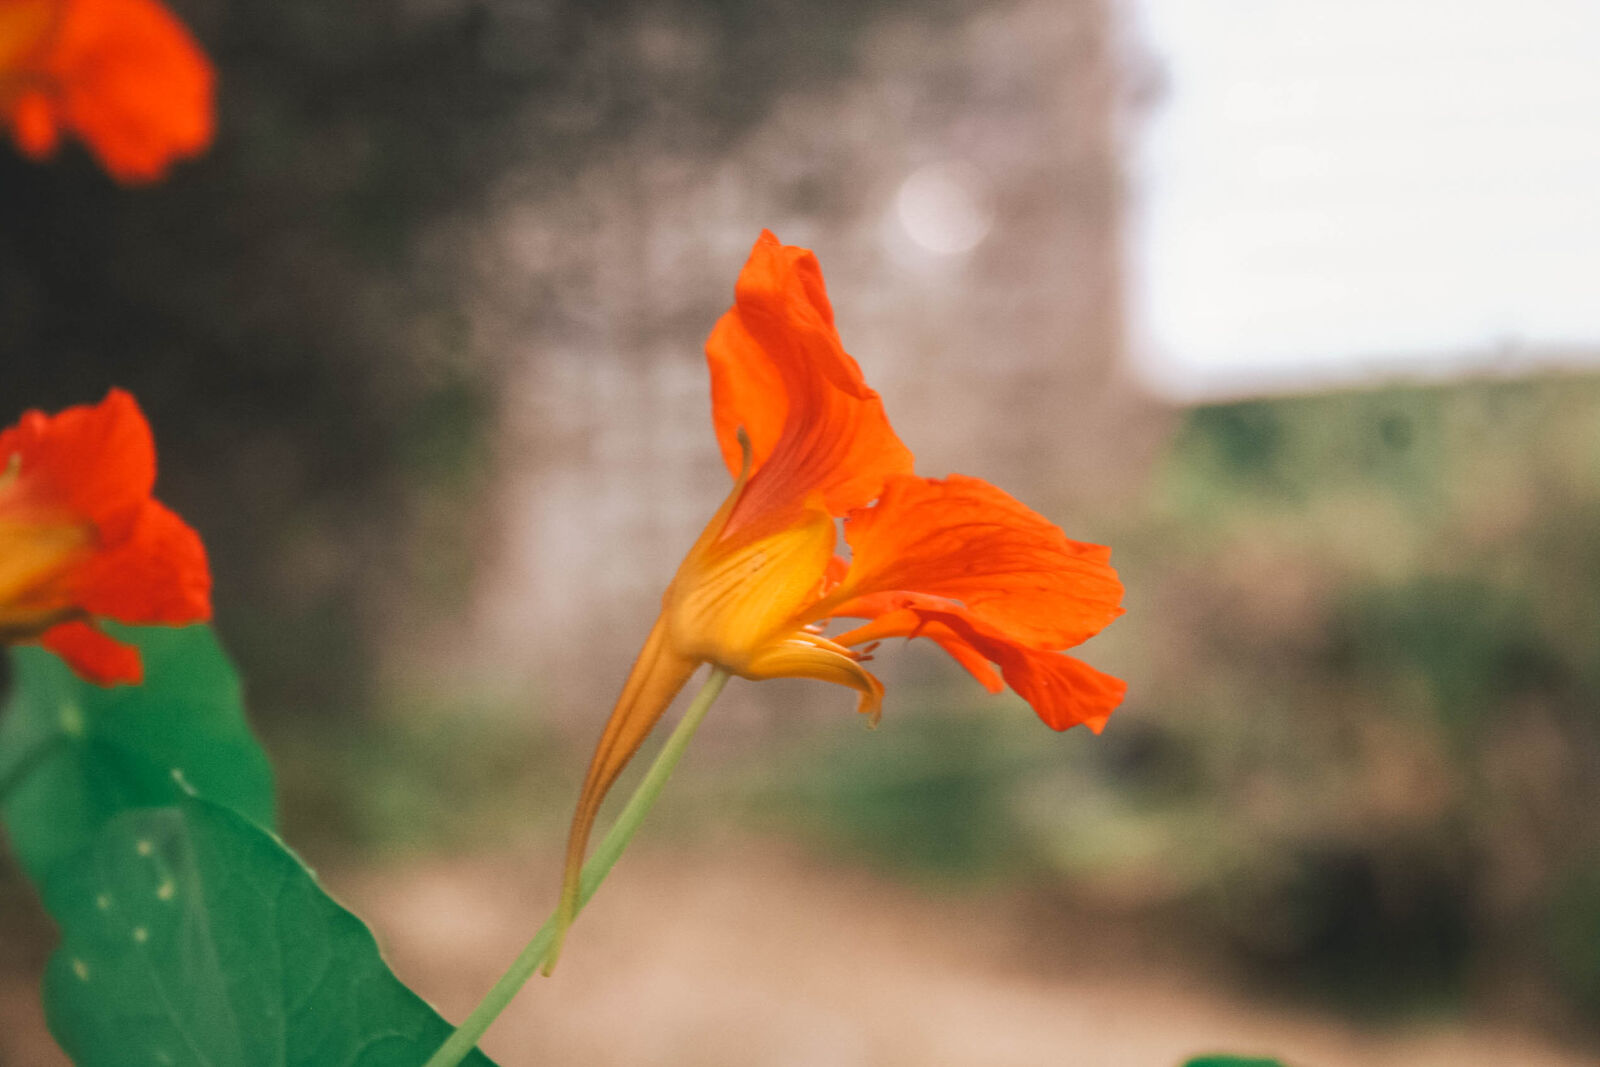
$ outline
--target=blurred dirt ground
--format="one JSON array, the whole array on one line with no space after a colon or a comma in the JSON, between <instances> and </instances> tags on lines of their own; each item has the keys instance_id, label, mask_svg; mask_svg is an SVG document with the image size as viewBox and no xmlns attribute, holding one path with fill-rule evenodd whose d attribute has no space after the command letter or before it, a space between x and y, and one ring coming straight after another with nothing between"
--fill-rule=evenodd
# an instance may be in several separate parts
<instances>
[{"instance_id":1,"label":"blurred dirt ground","mask_svg":"<svg viewBox=\"0 0 1600 1067\"><path fill-rule=\"evenodd\" d=\"M1169 1067L1196 1053L1224 1049L1275 1054L1304 1067L1573 1067L1597 1062L1503 1021L1444 1019L1368 1031L1327 1012L1253 1000L1203 960L1111 921L1049 909L1029 893L962 895L914 889L777 844L735 837L668 849L658 845L628 857L575 929L555 977L533 981L489 1035L484 1048L504 1067L552 1064L735 1067L1024 1067L1063 1063L1118 1067ZM375 926L396 970L453 1019L464 1015L539 922L552 898L556 872L546 858L509 854L326 873L332 889ZM0 1065L55 1067L66 1062L44 1036L32 978L14 973L0 979Z\"/></svg>"}]
</instances>

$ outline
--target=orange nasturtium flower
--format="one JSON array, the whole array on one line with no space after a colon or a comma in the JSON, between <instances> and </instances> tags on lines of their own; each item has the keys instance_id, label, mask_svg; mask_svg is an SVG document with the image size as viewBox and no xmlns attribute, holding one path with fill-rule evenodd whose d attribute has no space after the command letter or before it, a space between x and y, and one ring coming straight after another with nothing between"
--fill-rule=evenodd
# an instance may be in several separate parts
<instances>
[{"instance_id":1,"label":"orange nasturtium flower","mask_svg":"<svg viewBox=\"0 0 1600 1067\"><path fill-rule=\"evenodd\" d=\"M888 637L928 637L941 646L993 693L1007 683L1056 731L1082 723L1097 733L1124 696L1126 685L1060 652L1085 641L1121 614L1122 588L1104 547L1069 540L1057 527L1001 490L973 477L923 478L912 473L913 458L889 425L880 399L841 344L815 255L763 232L737 282L734 305L716 325L707 343L715 433L735 484L680 566L589 764L570 834L558 931L572 919L588 837L601 801L678 691L702 661L749 680L795 677L834 682L857 691L859 711L878 717L883 691L858 649ZM865 620L847 632L825 637L822 624L841 617ZM836 555L836 518L842 518L849 559Z\"/></svg>"},{"instance_id":2,"label":"orange nasturtium flower","mask_svg":"<svg viewBox=\"0 0 1600 1067\"><path fill-rule=\"evenodd\" d=\"M0 0L0 119L10 126L16 146L33 160L52 156L65 129L83 140L111 175L127 184L159 180L173 161L197 154L212 141L213 123L213 67L185 27L156 0Z\"/></svg>"},{"instance_id":3,"label":"orange nasturtium flower","mask_svg":"<svg viewBox=\"0 0 1600 1067\"><path fill-rule=\"evenodd\" d=\"M142 666L138 649L115 640L94 626L98 617L129 623L181 624L209 620L211 580L204 549L195 531L151 496L157 458L149 426L131 395L113 389L100 404L71 407L51 417L33 410L0 434L0 642L37 642L62 657L82 678L104 685L142 681Z\"/></svg>"}]
</instances>

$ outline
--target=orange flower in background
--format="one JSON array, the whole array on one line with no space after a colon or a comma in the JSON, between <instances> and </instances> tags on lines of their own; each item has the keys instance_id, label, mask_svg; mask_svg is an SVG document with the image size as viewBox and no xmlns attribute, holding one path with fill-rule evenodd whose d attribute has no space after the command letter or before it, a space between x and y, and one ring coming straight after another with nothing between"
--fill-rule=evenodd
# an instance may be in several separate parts
<instances>
[{"instance_id":1,"label":"orange flower in background","mask_svg":"<svg viewBox=\"0 0 1600 1067\"><path fill-rule=\"evenodd\" d=\"M36 160L52 156L65 130L82 139L113 178L136 184L160 179L173 161L194 155L210 144L213 134L213 70L206 57L184 26L156 0L0 0L0 112L21 152Z\"/></svg>"},{"instance_id":2,"label":"orange flower in background","mask_svg":"<svg viewBox=\"0 0 1600 1067\"><path fill-rule=\"evenodd\" d=\"M151 496L157 468L150 428L132 396L113 389L99 405L71 407L52 417L33 410L0 434L0 639L7 643L37 642L61 656L81 676L102 685L143 680L138 650L97 630L94 619L107 618L127 623L186 624L210 619L210 573L201 540L189 526Z\"/></svg>"},{"instance_id":3,"label":"orange flower in background","mask_svg":"<svg viewBox=\"0 0 1600 1067\"><path fill-rule=\"evenodd\" d=\"M715 431L735 485L678 570L590 763L571 829L558 931L572 920L588 837L603 797L692 672L704 661L750 680L797 677L833 682L857 691L859 710L877 718L883 687L864 667L861 647L892 636L931 638L993 692L1008 684L1055 730L1083 724L1098 733L1122 699L1126 685L1060 652L1083 642L1121 614L1122 588L1104 547L1071 541L1052 523L992 485L972 477L924 478L912 474L912 455L892 431L880 401L840 342L819 267L813 254L763 232L737 282L734 307L718 322L707 343ZM844 633L825 637L822 624L839 617L867 620ZM849 559L836 555L836 518L843 518Z\"/></svg>"}]
</instances>

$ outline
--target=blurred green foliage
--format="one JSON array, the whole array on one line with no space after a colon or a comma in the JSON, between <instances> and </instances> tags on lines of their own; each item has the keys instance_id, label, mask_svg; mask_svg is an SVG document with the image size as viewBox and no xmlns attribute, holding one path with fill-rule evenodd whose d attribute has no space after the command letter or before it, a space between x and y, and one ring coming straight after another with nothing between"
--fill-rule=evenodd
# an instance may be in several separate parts
<instances>
[{"instance_id":1,"label":"blurred green foliage","mask_svg":"<svg viewBox=\"0 0 1600 1067\"><path fill-rule=\"evenodd\" d=\"M989 699L953 670L922 691L894 690L881 738L839 737L821 749L772 756L780 811L826 839L945 876L1056 877L1083 901L1181 915L1186 931L1204 930L1280 991L1316 992L1377 1012L1416 1010L1532 983L1558 992L1578 1017L1600 1018L1600 828L1600 575L1600 379L1568 378L1380 390L1201 407L1188 414L1155 475L1147 501L1106 534L1128 589L1128 614L1085 651L1088 658L1131 680L1131 699L1102 735L1049 736L1022 706Z\"/></svg>"},{"instance_id":2,"label":"blurred green foliage","mask_svg":"<svg viewBox=\"0 0 1600 1067\"><path fill-rule=\"evenodd\" d=\"M971 715L938 709L936 696L926 701L905 701L915 714L898 714L872 734L832 732L798 750L786 748L761 764L751 788L758 817L781 819L832 845L846 848L859 860L943 880L993 877L1014 873L1029 858L1024 836L1015 832L1012 804L1017 783L1040 770L1039 750L1013 729L998 728Z\"/></svg>"},{"instance_id":3,"label":"blurred green foliage","mask_svg":"<svg viewBox=\"0 0 1600 1067\"><path fill-rule=\"evenodd\" d=\"M315 724L291 720L266 733L280 781L284 818L297 847L310 857L344 858L352 848L367 856L495 848L532 836L558 842L574 801L582 766L580 757L540 725L544 720L520 702L511 717L503 706L486 701L395 698L387 714Z\"/></svg>"},{"instance_id":4,"label":"blurred green foliage","mask_svg":"<svg viewBox=\"0 0 1600 1067\"><path fill-rule=\"evenodd\" d=\"M1195 411L1176 440L1158 484L1146 537L1167 539L1164 573L1144 594L1179 599L1179 614L1151 631L1153 698L1189 723L1158 727L1188 733L1212 771L1220 837L1233 857L1226 885L1212 886L1220 929L1271 973L1293 974L1373 1005L1414 1003L1534 970L1581 999L1583 982L1548 968L1549 943L1528 936L1598 843L1590 813L1600 796L1600 417L1600 381L1562 376L1543 380L1410 388L1218 406ZM1573 898L1560 914L1594 909ZM1182 699L1198 677L1205 689Z\"/></svg>"},{"instance_id":5,"label":"blurred green foliage","mask_svg":"<svg viewBox=\"0 0 1600 1067\"><path fill-rule=\"evenodd\" d=\"M1557 975L1590 1019L1600 1017L1600 852L1577 859L1557 878L1538 931L1539 943L1547 947Z\"/></svg>"}]
</instances>

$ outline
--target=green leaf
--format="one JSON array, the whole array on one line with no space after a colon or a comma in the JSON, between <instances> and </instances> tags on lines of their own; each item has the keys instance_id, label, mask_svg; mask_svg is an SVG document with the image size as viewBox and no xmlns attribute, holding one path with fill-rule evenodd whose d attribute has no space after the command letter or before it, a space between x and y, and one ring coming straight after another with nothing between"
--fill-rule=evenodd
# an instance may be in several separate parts
<instances>
[{"instance_id":1,"label":"green leaf","mask_svg":"<svg viewBox=\"0 0 1600 1067\"><path fill-rule=\"evenodd\" d=\"M267 758L245 723L238 677L208 626L179 628L113 628L116 636L141 647L146 682L139 686L100 687L77 678L55 655L36 647L13 649L14 690L0 721L0 782L8 783L1 807L15 853L25 871L38 884L54 863L86 846L103 823L125 809L170 803L193 790L270 827L274 816L272 774Z\"/></svg>"},{"instance_id":2,"label":"green leaf","mask_svg":"<svg viewBox=\"0 0 1600 1067\"><path fill-rule=\"evenodd\" d=\"M1226 1055L1207 1055L1188 1060L1182 1067L1286 1067L1279 1061L1274 1059L1230 1056Z\"/></svg>"},{"instance_id":3,"label":"green leaf","mask_svg":"<svg viewBox=\"0 0 1600 1067\"><path fill-rule=\"evenodd\" d=\"M450 1033L450 1026L388 970L367 927L323 892L307 869L270 834L223 807L192 797L173 806L125 812L106 823L91 847L57 866L45 886L45 903L61 924L64 939L46 969L43 997L51 1030L78 1067L125 1067L130 1063L186 1067L418 1067ZM475 1052L464 1063L492 1067L489 1059Z\"/></svg>"}]
</instances>

